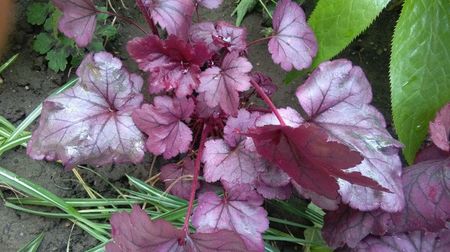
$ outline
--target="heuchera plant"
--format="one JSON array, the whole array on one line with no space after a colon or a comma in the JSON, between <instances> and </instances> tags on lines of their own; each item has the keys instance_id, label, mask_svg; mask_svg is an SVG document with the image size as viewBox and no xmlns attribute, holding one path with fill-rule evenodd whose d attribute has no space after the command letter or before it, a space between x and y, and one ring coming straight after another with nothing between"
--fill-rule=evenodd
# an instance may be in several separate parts
<instances>
[{"instance_id":1,"label":"heuchera plant","mask_svg":"<svg viewBox=\"0 0 450 252\"><path fill-rule=\"evenodd\" d=\"M119 59L106 52L91 54L84 59L77 72L79 79L76 86L45 101L40 122L28 146L28 154L35 159L59 160L69 169L79 164L102 165L109 163L141 162L145 150L175 162L161 168L161 178L170 192L189 201L184 224L180 230L164 220L150 220L145 212L136 205L131 213L115 213L110 221L112 226L112 240L106 247L108 251L264 251L262 235L269 227L266 210L262 206L264 199L288 199L294 190L327 211L323 236L333 248L345 245L355 249L376 248L397 241L394 232L413 231L415 223L433 231L441 230L448 219L448 159L444 158L420 163L408 169L403 176L398 150L402 145L388 134L383 116L370 104L372 97L370 85L362 70L347 60L341 59L322 63L296 91L299 111L291 107L277 108L269 98L277 88L269 77L254 71L247 57L247 48L255 43L269 40L268 47L274 61L287 71L309 67L318 49L314 34L307 24L303 10L291 0L279 0L273 15L273 35L248 43L246 30L221 21L192 23L193 12L200 6L214 8L220 6L221 0L136 0L153 34L131 39L126 47L130 55L147 75L148 92L154 96L152 103L143 103L142 78L127 71ZM79 46L86 46L92 38L97 10L92 0L54 1L63 13L59 27L66 35L74 38ZM398 238L413 243L419 239L435 239L448 236L448 232L435 234L403 233ZM448 153L448 122L445 128L436 127L438 146ZM222 186L219 194L208 186L197 196L196 190L208 183ZM254 99L261 99L268 107L254 106ZM200 173L204 176L205 183L199 183ZM369 235L392 235L378 238ZM196 197L199 205L193 207Z\"/></svg>"}]
</instances>

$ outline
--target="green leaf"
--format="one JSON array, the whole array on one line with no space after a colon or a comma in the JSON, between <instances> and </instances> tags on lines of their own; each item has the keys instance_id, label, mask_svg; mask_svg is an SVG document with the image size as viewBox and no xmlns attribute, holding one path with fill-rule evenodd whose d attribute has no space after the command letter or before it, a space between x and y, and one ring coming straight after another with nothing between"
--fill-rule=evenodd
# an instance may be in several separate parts
<instances>
[{"instance_id":1,"label":"green leaf","mask_svg":"<svg viewBox=\"0 0 450 252\"><path fill-rule=\"evenodd\" d=\"M329 252L333 251L331 248L327 247L325 242L321 234L321 230L319 228L315 227L312 227L305 229L304 234L305 239L307 242L305 243L304 252Z\"/></svg>"},{"instance_id":2,"label":"green leaf","mask_svg":"<svg viewBox=\"0 0 450 252\"><path fill-rule=\"evenodd\" d=\"M46 3L32 3L27 9L27 19L28 23L35 25L41 25L45 22L50 10L50 5Z\"/></svg>"},{"instance_id":3,"label":"green leaf","mask_svg":"<svg viewBox=\"0 0 450 252\"><path fill-rule=\"evenodd\" d=\"M236 13L236 26L240 26L246 14L252 10L255 6L257 2L256 0L240 0L239 3L232 13L231 15L234 16Z\"/></svg>"},{"instance_id":4,"label":"green leaf","mask_svg":"<svg viewBox=\"0 0 450 252\"><path fill-rule=\"evenodd\" d=\"M317 38L318 46L318 52L310 68L314 68L322 62L330 59L335 56L345 48L361 33L368 27L391 0L320 0L317 4L308 21ZM302 76L304 71L291 71L285 80L286 84Z\"/></svg>"},{"instance_id":5,"label":"green leaf","mask_svg":"<svg viewBox=\"0 0 450 252\"><path fill-rule=\"evenodd\" d=\"M104 12L103 13L99 13L96 18L97 18L97 21L102 22L100 21L105 21L109 16L109 15L105 13L108 12L108 8L107 8L103 6L99 7L98 5L97 8L100 12Z\"/></svg>"},{"instance_id":6,"label":"green leaf","mask_svg":"<svg viewBox=\"0 0 450 252\"><path fill-rule=\"evenodd\" d=\"M32 240L27 244L25 246L18 250L18 252L34 252L38 251L38 249L44 237L44 233L42 233L37 236L37 237Z\"/></svg>"},{"instance_id":7,"label":"green leaf","mask_svg":"<svg viewBox=\"0 0 450 252\"><path fill-rule=\"evenodd\" d=\"M89 51L96 52L104 51L105 49L103 45L103 41L97 38L94 38L88 46Z\"/></svg>"},{"instance_id":8,"label":"green leaf","mask_svg":"<svg viewBox=\"0 0 450 252\"><path fill-rule=\"evenodd\" d=\"M51 14L46 20L44 24L44 28L47 32L51 33L56 37L58 33L58 21L62 14L58 9L54 9L54 10Z\"/></svg>"},{"instance_id":9,"label":"green leaf","mask_svg":"<svg viewBox=\"0 0 450 252\"><path fill-rule=\"evenodd\" d=\"M450 31L448 26L450 22L450 2L446 0L406 0L400 17L394 33L390 66L392 105L395 128L400 140L405 146L403 152L407 162L412 163L418 150L427 134L429 121L433 119L437 111L444 105L450 101L450 69L449 65L450 59Z\"/></svg>"},{"instance_id":10,"label":"green leaf","mask_svg":"<svg viewBox=\"0 0 450 252\"><path fill-rule=\"evenodd\" d=\"M53 46L55 42L54 38L47 33L45 32L41 32L36 38L33 43L33 50L41 54L44 54L48 52Z\"/></svg>"},{"instance_id":11,"label":"green leaf","mask_svg":"<svg viewBox=\"0 0 450 252\"><path fill-rule=\"evenodd\" d=\"M109 38L112 38L117 35L118 32L116 27L112 25L104 25L106 26L101 26L98 31L98 35Z\"/></svg>"},{"instance_id":12,"label":"green leaf","mask_svg":"<svg viewBox=\"0 0 450 252\"><path fill-rule=\"evenodd\" d=\"M48 61L48 67L54 71L56 72L65 70L67 66L67 59L68 55L67 51L63 48L56 48L58 49L53 49L48 52L46 58Z\"/></svg>"}]
</instances>

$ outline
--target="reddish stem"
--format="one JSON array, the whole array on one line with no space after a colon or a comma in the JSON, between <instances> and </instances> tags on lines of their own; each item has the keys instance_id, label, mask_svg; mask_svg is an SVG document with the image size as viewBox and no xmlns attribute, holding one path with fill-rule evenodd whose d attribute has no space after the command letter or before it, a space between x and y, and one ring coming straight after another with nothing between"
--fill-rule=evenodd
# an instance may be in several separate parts
<instances>
[{"instance_id":1,"label":"reddish stem","mask_svg":"<svg viewBox=\"0 0 450 252\"><path fill-rule=\"evenodd\" d=\"M186 237L189 233L189 222L192 211L193 205L195 198L196 190L198 183L198 178L200 170L200 166L203 153L205 145L206 139L210 130L210 125L205 125L207 126L202 125L203 130L202 133L199 147L197 155L194 166L194 172L193 181L191 187L190 197L187 211L185 217L185 219L183 227L183 232L184 230Z\"/></svg>"},{"instance_id":2,"label":"reddish stem","mask_svg":"<svg viewBox=\"0 0 450 252\"><path fill-rule=\"evenodd\" d=\"M153 20L144 5L142 1L143 0L138 0L136 1L139 8L144 15L146 20L150 27L150 30L151 28L153 34L158 36L159 38L159 33L157 28Z\"/></svg>"},{"instance_id":3,"label":"reddish stem","mask_svg":"<svg viewBox=\"0 0 450 252\"><path fill-rule=\"evenodd\" d=\"M251 80L251 83L255 89L258 94L269 107L271 110L275 115L279 121L281 126L286 126L286 124L281 116L278 111L276 107L271 100L264 91L256 82Z\"/></svg>"},{"instance_id":4,"label":"reddish stem","mask_svg":"<svg viewBox=\"0 0 450 252\"><path fill-rule=\"evenodd\" d=\"M272 111L269 109L255 106L251 106L247 108L248 111L253 112L271 113Z\"/></svg>"},{"instance_id":5,"label":"reddish stem","mask_svg":"<svg viewBox=\"0 0 450 252\"><path fill-rule=\"evenodd\" d=\"M247 46L248 49L249 47L259 43L263 42L272 38L274 37L272 36L268 36L270 37L265 37L257 39L248 43Z\"/></svg>"}]
</instances>

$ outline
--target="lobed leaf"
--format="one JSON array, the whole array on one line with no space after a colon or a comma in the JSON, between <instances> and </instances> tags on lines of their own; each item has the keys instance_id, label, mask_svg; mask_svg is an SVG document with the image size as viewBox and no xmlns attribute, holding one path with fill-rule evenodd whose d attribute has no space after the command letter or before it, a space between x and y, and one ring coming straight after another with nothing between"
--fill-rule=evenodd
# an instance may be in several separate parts
<instances>
[{"instance_id":1,"label":"lobed leaf","mask_svg":"<svg viewBox=\"0 0 450 252\"><path fill-rule=\"evenodd\" d=\"M447 24L450 23L450 15L448 11L450 7L450 3L445 0L435 0L431 1L417 0L413 1L409 0L404 2L402 13L398 21L394 34L390 66L391 91L394 125L400 141L406 145L403 153L408 163L412 163L418 150L426 136L429 123L440 108L450 101L450 87L447 83L450 78L450 69L447 64L450 60L450 50L448 46L450 42L450 31Z\"/></svg>"},{"instance_id":2,"label":"lobed leaf","mask_svg":"<svg viewBox=\"0 0 450 252\"><path fill-rule=\"evenodd\" d=\"M197 43L206 43L206 44L211 52L219 53L220 49L225 48L229 51L238 51L240 52L246 50L247 46L247 33L246 29L234 26L226 22L222 21L217 21L216 23L208 22L204 22L195 24L190 28L189 35L190 41Z\"/></svg>"},{"instance_id":3,"label":"lobed leaf","mask_svg":"<svg viewBox=\"0 0 450 252\"><path fill-rule=\"evenodd\" d=\"M269 51L272 55L272 59L276 64L280 64L285 71L289 71L294 68L300 70L308 67L311 65L312 59L317 53L317 43L313 32L306 22L305 15L300 6L291 0L280 0L277 5L273 15L273 27L274 33L268 44Z\"/></svg>"},{"instance_id":4,"label":"lobed leaf","mask_svg":"<svg viewBox=\"0 0 450 252\"><path fill-rule=\"evenodd\" d=\"M74 39L79 47L86 47L92 40L96 25L96 17L97 11L95 6L93 0L53 0L54 5L59 8L63 14L59 21L58 27L60 31L70 38Z\"/></svg>"},{"instance_id":5,"label":"lobed leaf","mask_svg":"<svg viewBox=\"0 0 450 252\"><path fill-rule=\"evenodd\" d=\"M35 159L60 160L67 168L71 168L79 164L102 165L110 163L117 163L130 162L137 163L141 161L144 155L143 136L134 124L131 117L132 110L139 107L143 100L140 90L143 83L142 78L134 74L129 74L120 60L105 52L87 55L76 72L79 77L77 85L57 95L47 98L43 105L39 126L34 132L27 148L28 155Z\"/></svg>"},{"instance_id":6,"label":"lobed leaf","mask_svg":"<svg viewBox=\"0 0 450 252\"><path fill-rule=\"evenodd\" d=\"M174 195L184 199L189 200L191 187L192 187L192 177L194 173L194 161L189 158L184 158L181 164L172 163L165 165L161 167L160 178L165 184L167 190ZM196 188L196 191L200 186L198 183ZM189 178L184 176L192 176Z\"/></svg>"},{"instance_id":7,"label":"lobed leaf","mask_svg":"<svg viewBox=\"0 0 450 252\"><path fill-rule=\"evenodd\" d=\"M182 120L188 119L194 110L194 101L190 98L172 98L168 96L158 96L154 98L154 105L144 104L142 108L134 110L132 117L138 128L145 132L148 136L146 144L147 149L152 153L156 155L163 154L164 158L167 159L174 157L179 154L188 151L192 138L192 131Z\"/></svg>"}]
</instances>

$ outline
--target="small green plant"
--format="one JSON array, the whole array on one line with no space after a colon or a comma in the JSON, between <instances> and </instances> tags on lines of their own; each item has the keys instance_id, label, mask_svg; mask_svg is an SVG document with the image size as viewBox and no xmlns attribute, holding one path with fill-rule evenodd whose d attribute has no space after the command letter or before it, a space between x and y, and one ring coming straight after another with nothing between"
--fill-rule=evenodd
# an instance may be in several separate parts
<instances>
[{"instance_id":1,"label":"small green plant","mask_svg":"<svg viewBox=\"0 0 450 252\"><path fill-rule=\"evenodd\" d=\"M40 54L45 56L49 68L56 72L63 71L68 67L77 67L81 62L87 52L96 52L104 50L107 42L113 40L117 34L117 29L113 22L109 22L107 14L98 14L97 21L97 28L92 42L87 49L77 47L73 40L68 38L58 31L58 23L61 13L50 1L47 3L32 3L27 10L27 19L28 23L38 26L42 26L42 30L36 37L33 42L33 50ZM101 10L107 11L105 7L97 7Z\"/></svg>"}]
</instances>

